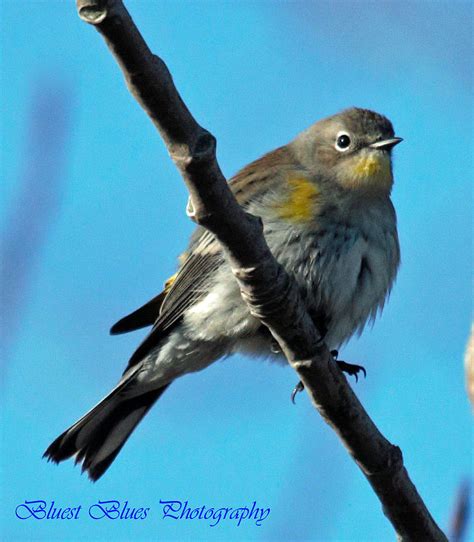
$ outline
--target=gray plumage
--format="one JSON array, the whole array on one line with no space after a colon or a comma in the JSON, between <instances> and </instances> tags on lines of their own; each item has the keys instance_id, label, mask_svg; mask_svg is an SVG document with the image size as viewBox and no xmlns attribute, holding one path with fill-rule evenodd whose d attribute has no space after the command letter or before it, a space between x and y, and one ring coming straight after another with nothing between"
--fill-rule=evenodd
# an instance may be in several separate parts
<instances>
[{"instance_id":1,"label":"gray plumage","mask_svg":"<svg viewBox=\"0 0 474 542\"><path fill-rule=\"evenodd\" d=\"M316 123L289 144L268 154L244 168L230 182L235 197L249 212L262 217L266 239L275 257L295 278L307 308L330 348L338 348L355 333L360 333L368 320L373 320L383 305L393 283L399 263L399 251L395 212L389 196L392 184L391 148L401 140L394 137L392 125L385 117L371 111L354 108ZM119 383L105 399L53 442L44 455L55 462L74 456L93 480L97 480L110 465L135 427L172 381L184 374L202 369L218 359L237 351L284 360L283 356L272 353L270 334L249 312L241 297L237 284L212 234L199 227L191 238L190 246L180 259L181 264L175 279L154 299L113 326L112 333L123 333L152 324L152 330L132 356Z\"/></svg>"}]
</instances>

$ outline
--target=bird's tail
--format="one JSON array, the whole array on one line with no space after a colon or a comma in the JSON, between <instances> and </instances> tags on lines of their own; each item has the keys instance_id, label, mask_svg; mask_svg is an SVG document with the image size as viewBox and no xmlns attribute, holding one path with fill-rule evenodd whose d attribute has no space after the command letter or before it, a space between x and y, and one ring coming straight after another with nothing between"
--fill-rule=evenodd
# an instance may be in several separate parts
<instances>
[{"instance_id":1,"label":"bird's tail","mask_svg":"<svg viewBox=\"0 0 474 542\"><path fill-rule=\"evenodd\" d=\"M74 456L76 464L82 462L82 472L87 471L91 480L95 481L100 478L112 463L130 435L155 402L169 385L132 397L125 392L128 386L119 385L113 391L78 421L52 442L43 455L50 461L57 463Z\"/></svg>"}]
</instances>

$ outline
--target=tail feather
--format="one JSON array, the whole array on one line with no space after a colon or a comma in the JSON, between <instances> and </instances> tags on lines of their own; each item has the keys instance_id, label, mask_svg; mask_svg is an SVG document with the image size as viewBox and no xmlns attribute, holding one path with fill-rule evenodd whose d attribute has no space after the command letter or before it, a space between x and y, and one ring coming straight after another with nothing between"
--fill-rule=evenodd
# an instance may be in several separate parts
<instances>
[{"instance_id":1,"label":"tail feather","mask_svg":"<svg viewBox=\"0 0 474 542\"><path fill-rule=\"evenodd\" d=\"M134 397L125 397L121 385L115 389L97 405L77 422L52 442L43 455L50 461L58 463L75 455L75 463L82 463L82 472L86 471L93 482L100 478L109 467L137 425L169 385Z\"/></svg>"}]
</instances>

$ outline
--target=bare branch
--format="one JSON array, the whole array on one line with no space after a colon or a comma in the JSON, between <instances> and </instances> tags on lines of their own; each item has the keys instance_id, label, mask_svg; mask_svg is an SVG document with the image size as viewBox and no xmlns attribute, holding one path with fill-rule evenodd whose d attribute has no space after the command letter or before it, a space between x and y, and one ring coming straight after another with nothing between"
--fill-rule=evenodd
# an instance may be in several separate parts
<instances>
[{"instance_id":1,"label":"bare branch","mask_svg":"<svg viewBox=\"0 0 474 542\"><path fill-rule=\"evenodd\" d=\"M306 311L293 281L273 257L264 239L260 219L245 213L235 200L216 161L215 138L195 121L176 90L170 74L163 61L151 53L123 4L120 0L77 0L79 16L101 33L123 71L129 89L145 110L159 131L190 192L189 214L198 223L212 231L223 247L251 313L266 325L278 341L289 362L297 372L318 411L334 429L371 484L401 540L447 540L435 523L409 478L403 464L401 451L383 437L365 411L340 371L332 361L330 353Z\"/></svg>"}]
</instances>

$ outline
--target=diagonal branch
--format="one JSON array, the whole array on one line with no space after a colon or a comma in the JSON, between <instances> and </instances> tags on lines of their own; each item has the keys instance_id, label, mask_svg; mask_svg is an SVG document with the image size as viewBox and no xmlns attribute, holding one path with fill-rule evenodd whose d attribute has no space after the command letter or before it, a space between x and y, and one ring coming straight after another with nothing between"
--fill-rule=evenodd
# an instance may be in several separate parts
<instances>
[{"instance_id":1,"label":"diagonal branch","mask_svg":"<svg viewBox=\"0 0 474 542\"><path fill-rule=\"evenodd\" d=\"M142 106L160 133L189 190L188 213L194 221L210 230L220 242L241 288L242 295L252 313L268 327L306 388L314 405L327 423L333 428L372 486L382 504L384 513L392 523L400 540L447 540L435 523L404 468L401 450L389 442L377 429L332 359L327 347L306 311L295 283L273 257L264 239L260 219L244 212L235 200L218 165L215 154L216 142L214 137L197 123L180 97L164 62L150 51L121 0L77 0L78 14L84 21L93 25L101 33L123 71L130 92Z\"/></svg>"}]
</instances>

